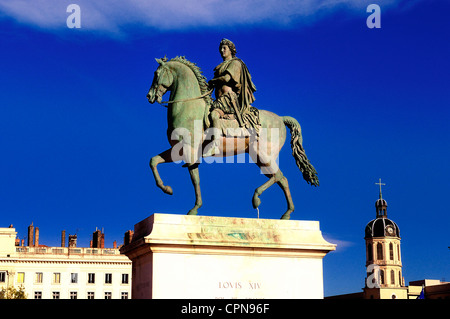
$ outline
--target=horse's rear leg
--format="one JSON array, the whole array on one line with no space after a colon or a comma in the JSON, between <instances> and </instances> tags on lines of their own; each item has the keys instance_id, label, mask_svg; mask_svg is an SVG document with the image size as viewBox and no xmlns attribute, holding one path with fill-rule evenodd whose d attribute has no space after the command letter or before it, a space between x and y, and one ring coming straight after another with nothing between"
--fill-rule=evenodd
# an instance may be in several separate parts
<instances>
[{"instance_id":1,"label":"horse's rear leg","mask_svg":"<svg viewBox=\"0 0 450 319\"><path fill-rule=\"evenodd\" d=\"M287 211L282 215L281 219L290 219L290 215L294 210L294 206L289 187L287 179L283 174L276 163L276 155L269 156L263 148L259 148L260 153L255 156L253 152L252 160L258 165L261 170L269 179L268 181L256 189L253 196L252 203L255 209L260 205L261 201L259 197L262 193L275 183L277 183L282 189L285 195L287 203Z\"/></svg>"},{"instance_id":2,"label":"horse's rear leg","mask_svg":"<svg viewBox=\"0 0 450 319\"><path fill-rule=\"evenodd\" d=\"M261 201L259 197L262 193L275 183L277 183L282 189L285 195L288 207L286 212L282 215L281 219L290 219L290 215L295 209L291 195L289 187L287 178L283 176L282 170L278 170L275 174L271 175L268 181L256 189L253 196L252 202L255 209L260 205Z\"/></svg>"},{"instance_id":3,"label":"horse's rear leg","mask_svg":"<svg viewBox=\"0 0 450 319\"><path fill-rule=\"evenodd\" d=\"M172 150L173 149L169 149L165 151L156 156L152 157L149 164L155 179L156 185L165 193L171 195L173 194L173 189L169 186L165 186L161 178L157 169L157 165L163 163L168 163L172 162L171 154Z\"/></svg>"},{"instance_id":4,"label":"horse's rear leg","mask_svg":"<svg viewBox=\"0 0 450 319\"><path fill-rule=\"evenodd\" d=\"M267 155L267 148L265 143L264 146L266 147L262 147L257 141L249 145L249 154L254 162L255 162L265 176L269 178L269 180L255 190L252 200L252 204L255 209L260 205L261 201L259 197L262 193L270 187L276 182L278 182L276 178L276 172L279 170L277 165L271 156Z\"/></svg>"},{"instance_id":5,"label":"horse's rear leg","mask_svg":"<svg viewBox=\"0 0 450 319\"><path fill-rule=\"evenodd\" d=\"M284 192L288 207L286 212L282 215L281 219L290 219L290 215L294 210L295 209L290 191L288 182L287 178L283 176L283 174L279 171L282 177L281 178L277 183L282 188L283 192Z\"/></svg>"},{"instance_id":6,"label":"horse's rear leg","mask_svg":"<svg viewBox=\"0 0 450 319\"><path fill-rule=\"evenodd\" d=\"M261 202L261 200L259 197L261 194L276 182L275 175L272 175L267 182L266 182L255 190L252 200L252 204L254 209L258 208Z\"/></svg>"}]
</instances>

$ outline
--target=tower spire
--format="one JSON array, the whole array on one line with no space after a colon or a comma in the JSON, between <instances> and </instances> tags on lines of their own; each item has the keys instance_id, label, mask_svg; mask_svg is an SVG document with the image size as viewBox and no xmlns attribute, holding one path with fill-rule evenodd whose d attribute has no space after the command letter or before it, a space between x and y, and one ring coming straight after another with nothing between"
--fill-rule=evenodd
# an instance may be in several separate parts
<instances>
[{"instance_id":1,"label":"tower spire","mask_svg":"<svg viewBox=\"0 0 450 319\"><path fill-rule=\"evenodd\" d=\"M378 184L380 189L379 192L379 199L382 199L382 185L386 185L386 184L381 182L381 178L379 178L379 183L375 183L377 186Z\"/></svg>"},{"instance_id":2,"label":"tower spire","mask_svg":"<svg viewBox=\"0 0 450 319\"><path fill-rule=\"evenodd\" d=\"M375 204L376 210L376 217L379 218L386 218L387 216L387 203L382 197L382 186L387 184L381 182L381 178L380 178L378 183L374 183L377 185L379 185L380 190L379 191L379 198L376 202Z\"/></svg>"}]
</instances>

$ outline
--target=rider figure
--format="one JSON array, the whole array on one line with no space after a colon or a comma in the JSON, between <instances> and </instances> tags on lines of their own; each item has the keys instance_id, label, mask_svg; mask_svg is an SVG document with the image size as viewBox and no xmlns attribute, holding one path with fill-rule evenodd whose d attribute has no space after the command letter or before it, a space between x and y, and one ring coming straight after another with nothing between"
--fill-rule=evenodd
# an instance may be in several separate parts
<instances>
[{"instance_id":1,"label":"rider figure","mask_svg":"<svg viewBox=\"0 0 450 319\"><path fill-rule=\"evenodd\" d=\"M253 94L256 90L247 67L243 61L235 57L236 53L235 45L229 39L223 39L220 43L219 50L223 60L214 70L214 78L208 82L209 87L215 89L215 93L216 99L213 103L210 110L211 127L219 128L219 118L232 114L236 117L240 127L249 129L250 127L254 128L257 132L260 124L258 110L251 106L255 99ZM213 141L203 155L204 156L211 156L218 153L219 140L219 136L214 135Z\"/></svg>"}]
</instances>

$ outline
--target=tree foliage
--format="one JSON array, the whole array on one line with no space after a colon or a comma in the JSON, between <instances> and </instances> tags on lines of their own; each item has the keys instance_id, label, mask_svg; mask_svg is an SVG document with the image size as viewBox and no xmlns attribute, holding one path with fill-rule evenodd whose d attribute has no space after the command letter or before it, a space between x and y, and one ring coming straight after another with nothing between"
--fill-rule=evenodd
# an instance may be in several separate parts
<instances>
[{"instance_id":1,"label":"tree foliage","mask_svg":"<svg viewBox=\"0 0 450 319\"><path fill-rule=\"evenodd\" d=\"M0 292L0 299L27 299L25 291L25 288L22 286L17 289L14 287L2 288Z\"/></svg>"}]
</instances>

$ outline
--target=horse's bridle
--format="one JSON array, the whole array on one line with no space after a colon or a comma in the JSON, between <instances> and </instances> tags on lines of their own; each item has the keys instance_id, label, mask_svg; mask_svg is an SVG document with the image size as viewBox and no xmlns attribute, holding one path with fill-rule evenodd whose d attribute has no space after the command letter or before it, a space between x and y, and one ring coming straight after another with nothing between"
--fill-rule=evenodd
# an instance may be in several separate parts
<instances>
[{"instance_id":1,"label":"horse's bridle","mask_svg":"<svg viewBox=\"0 0 450 319\"><path fill-rule=\"evenodd\" d=\"M165 66L161 66L162 72L161 70L161 74L158 75L158 85L156 89L156 96L158 101L158 98L162 99L162 96L167 92L168 88L167 88L162 84L161 83L166 75L169 74L171 75L170 70ZM157 102L161 104L167 102Z\"/></svg>"},{"instance_id":2,"label":"horse's bridle","mask_svg":"<svg viewBox=\"0 0 450 319\"><path fill-rule=\"evenodd\" d=\"M173 78L173 76L170 71L166 66L161 66L161 67L164 72L165 73L161 73L158 77L158 85L156 91L156 96L162 99L162 96L167 92L168 88L164 87L160 82L162 82L164 76L166 76L166 73L170 74ZM199 99L211 94L212 93L214 89L212 89L207 92L197 97L177 100L164 101L158 102L158 103L162 105L165 104L171 104L179 102L185 102Z\"/></svg>"}]
</instances>

